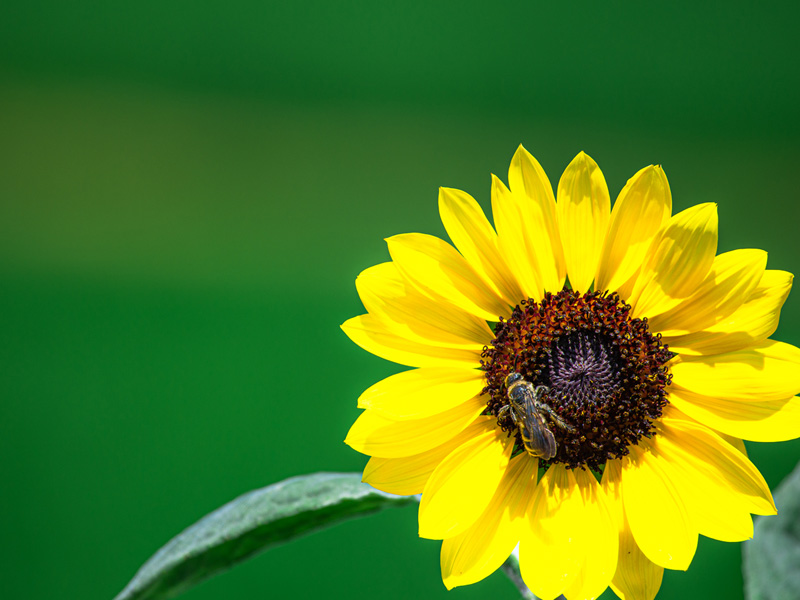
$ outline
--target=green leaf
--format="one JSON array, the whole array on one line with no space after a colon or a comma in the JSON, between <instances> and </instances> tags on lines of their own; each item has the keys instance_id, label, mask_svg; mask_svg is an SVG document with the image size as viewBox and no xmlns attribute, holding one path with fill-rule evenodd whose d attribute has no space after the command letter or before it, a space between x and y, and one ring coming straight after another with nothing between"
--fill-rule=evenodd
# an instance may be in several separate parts
<instances>
[{"instance_id":1,"label":"green leaf","mask_svg":"<svg viewBox=\"0 0 800 600\"><path fill-rule=\"evenodd\" d=\"M262 551L348 519L377 512L385 508L416 503L417 498L392 495L378 491L361 482L360 473L318 473L288 479L282 482L244 494L206 516L172 539L144 564L114 600L162 600L176 596L204 580L224 571Z\"/></svg>"},{"instance_id":2,"label":"green leaf","mask_svg":"<svg viewBox=\"0 0 800 600\"><path fill-rule=\"evenodd\" d=\"M755 521L754 539L743 543L743 568L745 583L745 595L748 600L795 600L800 597L800 464L779 486L774 496L779 512L777 516L758 517Z\"/></svg>"}]
</instances>

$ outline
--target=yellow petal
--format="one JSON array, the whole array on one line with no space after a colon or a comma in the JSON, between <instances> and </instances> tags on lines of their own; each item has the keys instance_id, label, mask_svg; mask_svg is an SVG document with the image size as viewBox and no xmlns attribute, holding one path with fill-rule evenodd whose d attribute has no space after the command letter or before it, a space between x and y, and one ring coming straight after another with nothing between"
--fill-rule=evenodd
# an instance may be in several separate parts
<instances>
[{"instance_id":1,"label":"yellow petal","mask_svg":"<svg viewBox=\"0 0 800 600\"><path fill-rule=\"evenodd\" d=\"M401 495L412 495L421 493L431 474L442 460L455 449L485 430L485 423L495 417L487 416L479 416L467 428L448 441L430 450L410 456L397 458L388 458L372 457L368 462L364 470L362 480L380 490L390 493Z\"/></svg>"},{"instance_id":2,"label":"yellow petal","mask_svg":"<svg viewBox=\"0 0 800 600\"><path fill-rule=\"evenodd\" d=\"M470 527L483 512L493 496L506 470L513 447L513 439L495 425L497 421L486 423L484 431L449 454L437 467L428 480L423 491L419 509L419 536L432 539L442 539L456 536Z\"/></svg>"},{"instance_id":3,"label":"yellow petal","mask_svg":"<svg viewBox=\"0 0 800 600\"><path fill-rule=\"evenodd\" d=\"M536 488L538 461L523 453L511 459L506 472L492 499L484 512L468 530L456 536L443 541L441 551L441 567L444 584L448 589L477 582L485 578L502 565L519 541L519 530L523 525L530 501Z\"/></svg>"},{"instance_id":4,"label":"yellow petal","mask_svg":"<svg viewBox=\"0 0 800 600\"><path fill-rule=\"evenodd\" d=\"M584 152L580 152L566 168L558 184L557 197L557 215L567 271L572 289L584 293L589 291L598 265L607 231L610 212L610 199L607 185L604 177L596 162Z\"/></svg>"},{"instance_id":5,"label":"yellow petal","mask_svg":"<svg viewBox=\"0 0 800 600\"><path fill-rule=\"evenodd\" d=\"M644 555L634 539L626 520L626 528L620 535L620 549L617 570L610 584L613 591L621 600L653 600L656 596L662 583L664 568L659 566L652 562Z\"/></svg>"},{"instance_id":6,"label":"yellow petal","mask_svg":"<svg viewBox=\"0 0 800 600\"><path fill-rule=\"evenodd\" d=\"M683 440L681 433L672 429L662 428L662 433L659 437L659 447L664 456L662 465L669 478L673 481L699 533L705 536L724 541L741 541L752 538L753 530L752 520L745 504L725 486L720 484L715 478L707 476L710 469L717 469L716 464L698 469L699 459L690 457L679 447ZM720 443L725 443L721 438L717 438ZM704 428L706 432L713 435L709 430Z\"/></svg>"},{"instance_id":7,"label":"yellow petal","mask_svg":"<svg viewBox=\"0 0 800 600\"><path fill-rule=\"evenodd\" d=\"M616 517L619 535L619 550L617 568L610 585L617 596L623 600L653 600L660 588L663 576L663 568L653 563L644 555L634 539L627 518L624 513L621 489L621 460L612 460L607 462L603 473L602 486L611 507Z\"/></svg>"},{"instance_id":8,"label":"yellow petal","mask_svg":"<svg viewBox=\"0 0 800 600\"><path fill-rule=\"evenodd\" d=\"M652 165L642 169L631 178L620 193L614 205L595 280L595 289L600 290L620 291L624 284L637 273L645 259L647 250L657 232L670 217L672 209L672 197L667 179L661 167Z\"/></svg>"},{"instance_id":9,"label":"yellow petal","mask_svg":"<svg viewBox=\"0 0 800 600\"><path fill-rule=\"evenodd\" d=\"M705 278L713 262L717 247L717 233L718 221L716 205L712 203L705 203L685 210L673 216L661 229L648 250L646 260L638 277L630 302L633 307L633 317L644 317L666 310L691 294Z\"/></svg>"},{"instance_id":10,"label":"yellow petal","mask_svg":"<svg viewBox=\"0 0 800 600\"><path fill-rule=\"evenodd\" d=\"M389 419L418 419L451 409L480 394L485 385L484 372L475 369L439 368L433 367L402 372L391 376L375 384L362 393L358 400L358 407L371 410L376 414Z\"/></svg>"},{"instance_id":11,"label":"yellow petal","mask_svg":"<svg viewBox=\"0 0 800 600\"><path fill-rule=\"evenodd\" d=\"M451 246L437 237L424 234L412 233L393 236L386 239L392 260L404 277L424 293L434 298L440 298L482 319L496 321L499 316L509 317L511 311L508 305L488 287L472 269L465 259Z\"/></svg>"},{"instance_id":12,"label":"yellow petal","mask_svg":"<svg viewBox=\"0 0 800 600\"><path fill-rule=\"evenodd\" d=\"M640 274L636 271L628 280L613 288L607 288L610 290L614 290L622 300L629 302L633 295L633 291L637 283ZM602 289L598 287L595 289Z\"/></svg>"},{"instance_id":13,"label":"yellow petal","mask_svg":"<svg viewBox=\"0 0 800 600\"><path fill-rule=\"evenodd\" d=\"M800 393L800 349L788 344L771 340L767 340L747 349L712 356L686 357L672 365L673 387L685 389L698 394L719 398L759 402L764 401L785 399Z\"/></svg>"},{"instance_id":14,"label":"yellow petal","mask_svg":"<svg viewBox=\"0 0 800 600\"><path fill-rule=\"evenodd\" d=\"M513 196L522 198L520 205L523 231L527 238L531 257L535 262L540 280L545 290L555 293L563 288L566 271L556 213L556 207L552 187L544 171L535 158L520 145L513 158L509 170L509 183Z\"/></svg>"},{"instance_id":15,"label":"yellow petal","mask_svg":"<svg viewBox=\"0 0 800 600\"><path fill-rule=\"evenodd\" d=\"M765 270L759 284L743 305L727 318L701 331L685 335L665 335L663 341L668 344L672 350L682 355L698 355L719 354L751 346L766 339L777 330L781 309L791 289L793 278L793 274L783 271Z\"/></svg>"},{"instance_id":16,"label":"yellow petal","mask_svg":"<svg viewBox=\"0 0 800 600\"><path fill-rule=\"evenodd\" d=\"M583 503L584 525L578 534L584 547L584 559L580 570L575 578L564 591L565 598L595 599L608 587L617 567L619 539L616 523L605 494L592 473L587 470L575 469L574 473Z\"/></svg>"},{"instance_id":17,"label":"yellow petal","mask_svg":"<svg viewBox=\"0 0 800 600\"><path fill-rule=\"evenodd\" d=\"M490 343L495 336L485 321L455 306L437 301L422 294L405 281L395 265L390 262L368 268L357 277L356 286L361 300L368 312L386 326L387 330L407 339L434 345L460 346L469 347L476 345L482 346Z\"/></svg>"},{"instance_id":18,"label":"yellow petal","mask_svg":"<svg viewBox=\"0 0 800 600\"><path fill-rule=\"evenodd\" d=\"M657 436L663 452L672 465L680 466L688 478L690 473L701 493L706 495L710 503L719 509L736 507L758 515L775 514L775 505L767 483L752 461L712 431L700 424L665 416L656 426L663 435ZM715 489L720 489L724 493L716 494Z\"/></svg>"},{"instance_id":19,"label":"yellow petal","mask_svg":"<svg viewBox=\"0 0 800 600\"><path fill-rule=\"evenodd\" d=\"M462 348L440 345L431 345L403 338L392 332L380 321L371 315L362 315L350 319L341 325L342 330L353 342L374 355L399 364L415 367L435 367L439 366L465 368L474 368L480 365L482 347Z\"/></svg>"},{"instance_id":20,"label":"yellow petal","mask_svg":"<svg viewBox=\"0 0 800 600\"><path fill-rule=\"evenodd\" d=\"M556 598L560 593L598 595L607 586L614 571L617 557L617 539L613 519L596 482L590 473L580 470L568 470L562 465L555 464L550 467L539 483L531 507L529 526L523 529L520 544L520 566L523 579L534 594L542 598Z\"/></svg>"},{"instance_id":21,"label":"yellow petal","mask_svg":"<svg viewBox=\"0 0 800 600\"><path fill-rule=\"evenodd\" d=\"M622 460L622 493L625 513L636 543L649 560L664 568L687 570L697 548L697 530L674 483L669 477L662 464L664 459L658 450L657 437L652 440L642 439L638 445L630 447L631 453Z\"/></svg>"},{"instance_id":22,"label":"yellow petal","mask_svg":"<svg viewBox=\"0 0 800 600\"><path fill-rule=\"evenodd\" d=\"M534 594L545 599L556 598L573 581L581 565L580 546L577 539L571 533L579 528L583 521L578 490L573 471L569 471L558 465L551 465L538 485L532 504L529 528L523 531L520 546L520 568L523 579Z\"/></svg>"},{"instance_id":23,"label":"yellow petal","mask_svg":"<svg viewBox=\"0 0 800 600\"><path fill-rule=\"evenodd\" d=\"M624 508L622 498L621 486L622 476L622 459L611 459L606 462L601 481L601 486L606 497L608 507L617 526L618 531L622 531L624 515Z\"/></svg>"},{"instance_id":24,"label":"yellow petal","mask_svg":"<svg viewBox=\"0 0 800 600\"><path fill-rule=\"evenodd\" d=\"M523 297L522 292L502 257L497 244L497 235L477 202L468 194L459 190L447 188L440 188L439 199L439 210L442 221L449 236L453 243L472 268L495 293L511 306L518 304Z\"/></svg>"},{"instance_id":25,"label":"yellow petal","mask_svg":"<svg viewBox=\"0 0 800 600\"><path fill-rule=\"evenodd\" d=\"M737 450L745 456L749 456L743 440L739 438L729 435L718 430L714 432L718 435Z\"/></svg>"},{"instance_id":26,"label":"yellow petal","mask_svg":"<svg viewBox=\"0 0 800 600\"><path fill-rule=\"evenodd\" d=\"M668 418L692 422L698 425L711 429L717 435L745 456L749 455L742 439L725 433L715 429L706 424L699 421L690 416L685 412L679 409L675 403L671 402L663 409L662 418ZM671 401L674 396L669 396Z\"/></svg>"},{"instance_id":27,"label":"yellow petal","mask_svg":"<svg viewBox=\"0 0 800 600\"><path fill-rule=\"evenodd\" d=\"M422 419L400 420L388 419L368 410L361 414L348 432L345 443L363 454L388 458L394 458L414 455L431 449L451 439L468 426L486 408L486 397L477 396L452 409Z\"/></svg>"},{"instance_id":28,"label":"yellow petal","mask_svg":"<svg viewBox=\"0 0 800 600\"><path fill-rule=\"evenodd\" d=\"M650 330L665 335L679 335L699 331L721 322L739 308L757 287L765 270L767 259L767 253L761 250L749 249L740 249L718 255L714 259L711 269L703 282L689 297L670 309L660 313L651 313L648 318Z\"/></svg>"},{"instance_id":29,"label":"yellow petal","mask_svg":"<svg viewBox=\"0 0 800 600\"><path fill-rule=\"evenodd\" d=\"M800 438L800 397L759 402L747 402L714 398L679 389L671 389L669 398L670 402L693 419L718 431L737 438L762 442L774 442Z\"/></svg>"},{"instance_id":30,"label":"yellow petal","mask_svg":"<svg viewBox=\"0 0 800 600\"><path fill-rule=\"evenodd\" d=\"M498 234L497 242L500 253L517 283L517 287L522 291L522 298L533 298L539 301L544 297L543 286L532 250L528 247L532 240L526 228L534 226L527 221L523 207L529 200L521 195L514 196L499 178L493 175L491 192L493 217Z\"/></svg>"}]
</instances>

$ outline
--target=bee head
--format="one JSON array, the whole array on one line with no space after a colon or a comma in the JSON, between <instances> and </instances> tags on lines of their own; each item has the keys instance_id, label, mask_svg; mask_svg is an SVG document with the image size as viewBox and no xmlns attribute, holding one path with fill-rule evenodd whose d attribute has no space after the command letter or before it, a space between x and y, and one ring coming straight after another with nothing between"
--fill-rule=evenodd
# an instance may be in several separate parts
<instances>
[{"instance_id":1,"label":"bee head","mask_svg":"<svg viewBox=\"0 0 800 600\"><path fill-rule=\"evenodd\" d=\"M510 372L505 378L505 385L507 389L514 383L523 379L522 375L517 372Z\"/></svg>"}]
</instances>

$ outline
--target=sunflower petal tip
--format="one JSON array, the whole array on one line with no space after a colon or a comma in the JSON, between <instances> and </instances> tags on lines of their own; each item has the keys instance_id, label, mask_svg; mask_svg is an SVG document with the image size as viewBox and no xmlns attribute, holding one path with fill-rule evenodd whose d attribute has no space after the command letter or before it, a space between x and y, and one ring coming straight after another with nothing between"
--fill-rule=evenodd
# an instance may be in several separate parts
<instances>
[{"instance_id":1,"label":"sunflower petal tip","mask_svg":"<svg viewBox=\"0 0 800 600\"><path fill-rule=\"evenodd\" d=\"M660 165L655 165L651 164L642 168L640 172L640 177L645 176L649 176L651 179L651 183L654 178L658 178L663 172L660 167Z\"/></svg>"},{"instance_id":2,"label":"sunflower petal tip","mask_svg":"<svg viewBox=\"0 0 800 600\"><path fill-rule=\"evenodd\" d=\"M353 317L340 324L340 328L345 334L349 335L351 334L347 333L353 329L353 324L359 317Z\"/></svg>"},{"instance_id":3,"label":"sunflower petal tip","mask_svg":"<svg viewBox=\"0 0 800 600\"><path fill-rule=\"evenodd\" d=\"M444 537L435 525L430 523L424 522L421 519L419 522L418 533L419 537L424 539L439 540L445 539Z\"/></svg>"},{"instance_id":4,"label":"sunflower petal tip","mask_svg":"<svg viewBox=\"0 0 800 600\"><path fill-rule=\"evenodd\" d=\"M438 200L440 204L440 211L441 209L442 203L448 202L452 203L458 200L458 194L459 190L450 187L444 186L440 186L438 189Z\"/></svg>"},{"instance_id":5,"label":"sunflower petal tip","mask_svg":"<svg viewBox=\"0 0 800 600\"><path fill-rule=\"evenodd\" d=\"M348 433L343 441L343 443L349 446L357 451L359 451L357 447L359 445L357 441L353 439L352 431L348 432Z\"/></svg>"}]
</instances>

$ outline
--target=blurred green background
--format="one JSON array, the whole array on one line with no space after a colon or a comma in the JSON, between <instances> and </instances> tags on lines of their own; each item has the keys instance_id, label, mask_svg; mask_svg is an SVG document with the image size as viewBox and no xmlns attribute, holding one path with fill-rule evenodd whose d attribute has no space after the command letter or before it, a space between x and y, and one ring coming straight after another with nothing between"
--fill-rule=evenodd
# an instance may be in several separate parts
<instances>
[{"instance_id":1,"label":"blurred green background","mask_svg":"<svg viewBox=\"0 0 800 600\"><path fill-rule=\"evenodd\" d=\"M562 3L172 2L10 1L0 9L0 287L2 542L0 576L3 598L111 598L161 544L206 513L245 491L297 474L326 470L359 471L367 460L342 444L362 389L399 368L363 352L347 340L337 325L362 311L353 282L359 270L389 258L382 238L410 230L445 235L437 215L437 186L464 188L488 207L490 171L505 179L510 158L521 142L540 160L555 186L564 167L582 149L599 162L614 197L630 175L647 164L661 163L670 179L676 211L706 200L720 203L720 251L752 246L770 251L769 267L797 272L798 166L800 159L799 11L788 3L769 5ZM515 598L515 589L500 573L469 588L446 592L439 575L438 543L417 538L415 510L402 509L351 522L270 552L187 593L186 600L302 597L393 598ZM667 572L659 599L741 597L740 545L703 540L689 572ZM748 446L770 485L777 485L800 457L800 442ZM785 307L777 339L800 344L800 294L794 292Z\"/></svg>"}]
</instances>

